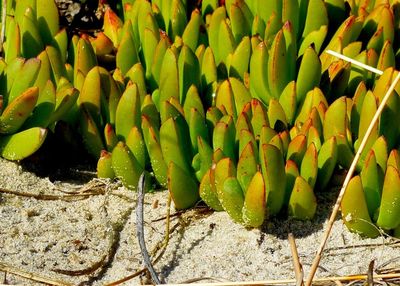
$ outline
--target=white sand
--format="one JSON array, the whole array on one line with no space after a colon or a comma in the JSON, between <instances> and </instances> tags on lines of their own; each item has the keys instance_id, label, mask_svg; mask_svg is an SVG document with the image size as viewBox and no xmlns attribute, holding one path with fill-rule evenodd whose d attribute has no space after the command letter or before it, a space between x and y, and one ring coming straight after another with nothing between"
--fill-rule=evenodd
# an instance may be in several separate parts
<instances>
[{"instance_id":1,"label":"white sand","mask_svg":"<svg viewBox=\"0 0 400 286\"><path fill-rule=\"evenodd\" d=\"M106 189L105 194L94 195L75 201L37 199L13 194L0 193L0 262L21 270L73 284L85 284L103 285L130 275L143 267L142 260L135 232L135 194L121 187ZM289 231L294 233L300 257L306 275L325 228L330 209L330 204L320 202L316 220L303 222L293 220L273 219L266 223L262 230L255 229L249 230L231 221L225 212L213 213L203 209L193 210L171 219L171 228L175 226L166 250L160 260L155 264L155 268L163 282L176 283L194 278L209 277L232 281L247 281L294 278L291 254L287 238ZM399 244L393 246L391 239L362 239L345 228L341 220L337 220L317 273L317 277L365 273L371 260L375 259L375 268L393 259L392 264L386 267L400 265ZM64 195L68 192L77 191L81 185L68 182L52 182L47 178L40 178L32 173L25 171L17 164L0 159L0 188L31 194ZM167 192L145 195L145 232L148 251L164 239L165 220L153 221L166 215ZM23 283L33 285L32 281L7 273L6 283ZM150 282L146 277L136 277L123 285L136 285ZM0 272L0 285L4 280L4 272ZM87 269L91 271L78 272Z\"/></svg>"}]
</instances>

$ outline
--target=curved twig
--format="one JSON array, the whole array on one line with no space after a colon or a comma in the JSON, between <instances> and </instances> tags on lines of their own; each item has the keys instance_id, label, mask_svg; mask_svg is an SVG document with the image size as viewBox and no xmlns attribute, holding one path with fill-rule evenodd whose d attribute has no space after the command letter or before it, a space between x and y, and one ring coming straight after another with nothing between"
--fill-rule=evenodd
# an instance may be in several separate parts
<instances>
[{"instance_id":1,"label":"curved twig","mask_svg":"<svg viewBox=\"0 0 400 286\"><path fill-rule=\"evenodd\" d=\"M144 263L150 274L154 283L161 284L157 274L153 266L145 244L144 233L144 223L143 214L144 198L145 176L143 172L139 179L138 188L138 198L136 212L136 228L138 240L141 251L143 257Z\"/></svg>"}]
</instances>

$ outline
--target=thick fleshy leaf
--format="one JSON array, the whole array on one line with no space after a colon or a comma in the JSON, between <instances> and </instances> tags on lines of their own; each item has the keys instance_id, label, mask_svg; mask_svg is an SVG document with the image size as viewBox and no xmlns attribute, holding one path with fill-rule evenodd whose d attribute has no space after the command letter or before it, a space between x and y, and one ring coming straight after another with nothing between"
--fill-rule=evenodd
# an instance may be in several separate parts
<instances>
[{"instance_id":1,"label":"thick fleshy leaf","mask_svg":"<svg viewBox=\"0 0 400 286\"><path fill-rule=\"evenodd\" d=\"M315 46L315 51L319 54L326 37L328 33L328 27L327 25L323 25L317 30L315 30L311 32L306 36L305 37L301 43L298 52L298 56L300 56L304 54L306 49L311 46ZM306 0L302 2L306 3Z\"/></svg>"},{"instance_id":2,"label":"thick fleshy leaf","mask_svg":"<svg viewBox=\"0 0 400 286\"><path fill-rule=\"evenodd\" d=\"M346 131L348 123L347 112L347 105L345 97L341 97L333 102L326 111L323 126L323 131L324 139L327 140L333 136L340 135L346 135Z\"/></svg>"},{"instance_id":3,"label":"thick fleshy leaf","mask_svg":"<svg viewBox=\"0 0 400 286\"><path fill-rule=\"evenodd\" d=\"M189 208L195 205L200 198L199 196L198 185L195 179L185 171L172 161L170 161L168 165L168 188L173 200L176 209L184 209Z\"/></svg>"},{"instance_id":4,"label":"thick fleshy leaf","mask_svg":"<svg viewBox=\"0 0 400 286\"><path fill-rule=\"evenodd\" d=\"M130 131L127 138L126 139L126 144L129 149L135 157L143 169L146 167L148 161L148 157L143 136L140 130L141 129L136 126L134 126Z\"/></svg>"},{"instance_id":5,"label":"thick fleshy leaf","mask_svg":"<svg viewBox=\"0 0 400 286\"><path fill-rule=\"evenodd\" d=\"M182 38L183 42L189 47L190 47L194 53L198 45L198 41L199 37L200 29L202 22L200 11L198 9L194 9L191 15L190 19L183 33Z\"/></svg>"},{"instance_id":6,"label":"thick fleshy leaf","mask_svg":"<svg viewBox=\"0 0 400 286\"><path fill-rule=\"evenodd\" d=\"M337 161L338 153L336 137L332 137L324 142L318 154L318 168L317 185L320 190L326 190L329 182L335 169Z\"/></svg>"},{"instance_id":7,"label":"thick fleshy leaf","mask_svg":"<svg viewBox=\"0 0 400 286\"><path fill-rule=\"evenodd\" d=\"M203 139L203 140L207 142L209 141L208 136L208 131L207 127L205 123L205 119L197 109L192 108L191 111L190 115L189 128L191 143L191 148L192 146L193 153L197 153L198 149L198 139L199 137Z\"/></svg>"},{"instance_id":8,"label":"thick fleshy leaf","mask_svg":"<svg viewBox=\"0 0 400 286\"><path fill-rule=\"evenodd\" d=\"M55 88L52 81L48 80L46 84L40 92L36 105L32 113L24 123L24 128L32 127L36 126L46 128L49 124L50 119L55 107L56 99L56 93Z\"/></svg>"},{"instance_id":9,"label":"thick fleshy leaf","mask_svg":"<svg viewBox=\"0 0 400 286\"><path fill-rule=\"evenodd\" d=\"M280 30L276 35L272 44L268 61L268 82L271 92L272 97L278 99L280 95L288 83L293 79L288 71L289 60L290 56L287 55L286 47L286 43L284 35L283 30Z\"/></svg>"},{"instance_id":10,"label":"thick fleshy leaf","mask_svg":"<svg viewBox=\"0 0 400 286\"><path fill-rule=\"evenodd\" d=\"M198 89L200 86L200 65L198 60L196 56L192 50L188 46L184 45L181 49L178 60L179 89L179 98L182 105L184 104L186 95L191 85L195 85Z\"/></svg>"},{"instance_id":11,"label":"thick fleshy leaf","mask_svg":"<svg viewBox=\"0 0 400 286\"><path fill-rule=\"evenodd\" d=\"M107 150L107 151L111 152L118 142L118 139L115 133L114 129L110 123L107 123L104 128L104 135L105 143Z\"/></svg>"},{"instance_id":12,"label":"thick fleshy leaf","mask_svg":"<svg viewBox=\"0 0 400 286\"><path fill-rule=\"evenodd\" d=\"M321 110L322 108L320 107L324 107L325 110L328 106L328 103L323 93L320 88L316 87L308 92L307 92L306 96L300 107L298 112L297 117L295 120L295 124L301 123L301 124L305 123L308 118L309 118L313 108L316 107L319 112L320 117L322 122L322 118L324 118L325 113L326 112Z\"/></svg>"},{"instance_id":13,"label":"thick fleshy leaf","mask_svg":"<svg viewBox=\"0 0 400 286\"><path fill-rule=\"evenodd\" d=\"M263 104L258 100L256 99L251 100L252 114L251 122L256 140L260 137L263 126L265 126L270 127L267 114L267 111Z\"/></svg>"},{"instance_id":14,"label":"thick fleshy leaf","mask_svg":"<svg viewBox=\"0 0 400 286\"><path fill-rule=\"evenodd\" d=\"M172 96L179 100L179 79L178 64L178 60L177 56L172 48L168 48L165 53L164 58L162 62L162 68L160 71L159 81L160 81L159 85L160 89L160 102L167 100L169 100Z\"/></svg>"},{"instance_id":15,"label":"thick fleshy leaf","mask_svg":"<svg viewBox=\"0 0 400 286\"><path fill-rule=\"evenodd\" d=\"M225 180L229 177L236 177L236 168L232 160L229 158L224 157L220 159L219 158L215 158L217 154L214 153L214 157L213 159L215 163L216 161L215 169L214 166L211 168L214 168L214 173L210 175L214 175L214 182L218 196L219 200L222 205L221 199L223 194L224 188L224 184Z\"/></svg>"},{"instance_id":16,"label":"thick fleshy leaf","mask_svg":"<svg viewBox=\"0 0 400 286\"><path fill-rule=\"evenodd\" d=\"M24 13L23 19L20 23L22 42L22 54L25 58L29 58L36 57L44 48L43 40L40 34L39 27L36 17L36 12L29 6Z\"/></svg>"},{"instance_id":17,"label":"thick fleshy leaf","mask_svg":"<svg viewBox=\"0 0 400 286\"><path fill-rule=\"evenodd\" d=\"M328 14L325 3L323 0L310 0L308 5L307 14L307 15L303 32L303 38L305 37L312 32L320 28L321 26L328 25Z\"/></svg>"},{"instance_id":18,"label":"thick fleshy leaf","mask_svg":"<svg viewBox=\"0 0 400 286\"><path fill-rule=\"evenodd\" d=\"M268 69L269 63L268 65L269 60L268 49L264 42L261 42L253 51L250 61L250 91L253 97L263 101L266 105L269 101L271 95L268 78Z\"/></svg>"},{"instance_id":19,"label":"thick fleshy leaf","mask_svg":"<svg viewBox=\"0 0 400 286\"><path fill-rule=\"evenodd\" d=\"M250 93L243 83L239 79L232 77L233 78L229 78L230 86L231 84L233 94L235 107L236 111L235 117L236 119L237 114L242 111L245 106L251 101L251 97Z\"/></svg>"},{"instance_id":20,"label":"thick fleshy leaf","mask_svg":"<svg viewBox=\"0 0 400 286\"><path fill-rule=\"evenodd\" d=\"M115 118L116 132L117 136L122 139L126 139L132 127L135 126L140 127L140 120L141 116L140 109L140 98L136 83L128 86L122 95L118 104L116 112L116 120Z\"/></svg>"},{"instance_id":21,"label":"thick fleshy leaf","mask_svg":"<svg viewBox=\"0 0 400 286\"><path fill-rule=\"evenodd\" d=\"M214 177L211 173L214 171L210 168L204 175L202 179L201 180L199 188L199 193L201 198L208 206L217 211L221 211L224 209L223 208L218 198L218 197L214 182L212 181Z\"/></svg>"},{"instance_id":22,"label":"thick fleshy leaf","mask_svg":"<svg viewBox=\"0 0 400 286\"><path fill-rule=\"evenodd\" d=\"M7 40L5 43L5 50L4 52L5 56L5 60L8 64L9 63L16 58L20 56L21 56L21 43L20 28L14 18L12 18L6 23L8 24L8 28L6 30L6 36Z\"/></svg>"},{"instance_id":23,"label":"thick fleshy leaf","mask_svg":"<svg viewBox=\"0 0 400 286\"><path fill-rule=\"evenodd\" d=\"M229 177L224 180L222 192L219 193L219 199L223 208L230 216L234 221L239 223L243 223L242 212L244 201L244 197L243 192L239 183L236 177Z\"/></svg>"},{"instance_id":24,"label":"thick fleshy leaf","mask_svg":"<svg viewBox=\"0 0 400 286\"><path fill-rule=\"evenodd\" d=\"M232 117L228 116L225 121L227 122L222 121L224 117L216 124L213 133L213 146L214 150L221 149L225 156L229 157L235 162L237 157L236 153L235 132L235 128Z\"/></svg>"},{"instance_id":25,"label":"thick fleshy leaf","mask_svg":"<svg viewBox=\"0 0 400 286\"><path fill-rule=\"evenodd\" d=\"M297 108L297 104L296 83L295 81L291 81L285 88L280 96L279 101L280 104L285 114L285 118L286 118L288 124L291 125L294 123L295 116ZM282 117L283 119L283 116L279 116Z\"/></svg>"},{"instance_id":26,"label":"thick fleshy leaf","mask_svg":"<svg viewBox=\"0 0 400 286\"><path fill-rule=\"evenodd\" d=\"M93 67L97 65L97 60L92 46L89 41L83 38L79 38L78 43L77 41L76 51L73 58L74 58L74 83L76 82L77 78L78 72L80 72L85 76ZM51 57L49 57L50 59L51 61Z\"/></svg>"},{"instance_id":27,"label":"thick fleshy leaf","mask_svg":"<svg viewBox=\"0 0 400 286\"><path fill-rule=\"evenodd\" d=\"M237 133L237 139L239 142L239 153L238 151L239 156L241 156L242 152L249 142L252 142L253 146L255 149L255 154L258 154L258 150L256 141L254 135L250 130L246 129L240 129L240 132ZM255 157L258 159L258 156Z\"/></svg>"},{"instance_id":28,"label":"thick fleshy leaf","mask_svg":"<svg viewBox=\"0 0 400 286\"><path fill-rule=\"evenodd\" d=\"M393 149L390 153L387 162L387 166L392 166L399 170L400 167L400 158L399 151L397 149Z\"/></svg>"},{"instance_id":29,"label":"thick fleshy leaf","mask_svg":"<svg viewBox=\"0 0 400 286\"><path fill-rule=\"evenodd\" d=\"M158 130L154 128L151 121L147 116L143 115L142 118L142 124L143 136L146 146L147 151L149 155L152 169L157 180L163 187L167 187L167 165L164 160L164 156L163 156L161 147L160 142Z\"/></svg>"},{"instance_id":30,"label":"thick fleshy leaf","mask_svg":"<svg viewBox=\"0 0 400 286\"><path fill-rule=\"evenodd\" d=\"M242 211L243 220L246 225L252 227L257 227L261 226L263 222L266 215L266 193L265 186L262 173L257 171L254 175L249 184L245 195L245 199Z\"/></svg>"},{"instance_id":31,"label":"thick fleshy leaf","mask_svg":"<svg viewBox=\"0 0 400 286\"><path fill-rule=\"evenodd\" d=\"M299 170L295 162L291 160L287 160L286 163L285 167L286 179L285 196L284 203L285 206L289 204L290 197L295 183L297 177L300 176Z\"/></svg>"},{"instance_id":32,"label":"thick fleshy leaf","mask_svg":"<svg viewBox=\"0 0 400 286\"><path fill-rule=\"evenodd\" d=\"M307 148L307 139L305 135L301 134L300 134L293 138L290 142L288 148L286 159L288 160L292 160L297 164L295 165L300 166Z\"/></svg>"},{"instance_id":33,"label":"thick fleshy leaf","mask_svg":"<svg viewBox=\"0 0 400 286\"><path fill-rule=\"evenodd\" d=\"M366 203L362 184L360 176L354 176L350 181L347 187L342 200L341 204L342 218L345 224L351 232L355 232L363 236L372 237L376 237L380 234L378 230L372 222L368 212L368 208Z\"/></svg>"},{"instance_id":34,"label":"thick fleshy leaf","mask_svg":"<svg viewBox=\"0 0 400 286\"><path fill-rule=\"evenodd\" d=\"M198 142L197 144L198 148L198 152L194 157L192 162L192 166L194 167L196 174L197 179L200 181L203 177L206 172L212 165L213 150L212 148L202 137L198 137ZM197 164L197 167L193 166Z\"/></svg>"},{"instance_id":35,"label":"thick fleshy leaf","mask_svg":"<svg viewBox=\"0 0 400 286\"><path fill-rule=\"evenodd\" d=\"M133 33L132 26L131 22L128 20L124 25L124 27L122 31L122 35L121 40L119 44L118 49L116 56L116 65L121 71L124 76L131 67L139 61L137 51L135 46Z\"/></svg>"},{"instance_id":36,"label":"thick fleshy leaf","mask_svg":"<svg viewBox=\"0 0 400 286\"><path fill-rule=\"evenodd\" d=\"M145 95L146 97L147 92L146 87L145 76L145 72L143 67L141 63L139 62L138 62L131 67L126 74L126 76L125 81L134 83L137 85L139 94L140 96L140 102L142 105Z\"/></svg>"},{"instance_id":37,"label":"thick fleshy leaf","mask_svg":"<svg viewBox=\"0 0 400 286\"><path fill-rule=\"evenodd\" d=\"M317 179L318 169L318 153L316 148L314 144L313 143L308 146L308 147L304 155L300 168L300 174L305 180L313 190Z\"/></svg>"},{"instance_id":38,"label":"thick fleshy leaf","mask_svg":"<svg viewBox=\"0 0 400 286\"><path fill-rule=\"evenodd\" d=\"M384 176L383 172L379 165L377 164L375 154L372 149L367 155L365 161L364 166L360 174L366 201L370 217L373 218L376 212L380 205L381 201L381 192L383 184L383 180Z\"/></svg>"},{"instance_id":39,"label":"thick fleshy leaf","mask_svg":"<svg viewBox=\"0 0 400 286\"><path fill-rule=\"evenodd\" d=\"M143 169L137 161L136 159L130 151L128 147L123 142L119 142L115 147L112 153L112 166L116 176L118 178L121 180L125 187L132 190L136 190L139 180L139 178L143 171Z\"/></svg>"},{"instance_id":40,"label":"thick fleshy leaf","mask_svg":"<svg viewBox=\"0 0 400 286\"><path fill-rule=\"evenodd\" d=\"M340 51L340 47L344 47L357 39L361 31L363 21L362 17L357 18L356 15L350 15L340 26L332 37L330 41L324 50L329 50ZM337 60L337 58L333 56L326 53L321 53L320 57L322 65L322 71L324 71L329 67L332 62Z\"/></svg>"},{"instance_id":41,"label":"thick fleshy leaf","mask_svg":"<svg viewBox=\"0 0 400 286\"><path fill-rule=\"evenodd\" d=\"M190 116L192 107L198 111L202 117L205 117L205 112L202 101L199 94L198 88L194 85L192 85L188 90L183 106L185 117L185 118L189 123L190 121Z\"/></svg>"},{"instance_id":42,"label":"thick fleshy leaf","mask_svg":"<svg viewBox=\"0 0 400 286\"><path fill-rule=\"evenodd\" d=\"M37 20L39 31L44 43L47 45L52 43L54 37L59 29L59 16L57 7L55 1L49 0L45 0L43 1L37 1L36 10L37 15Z\"/></svg>"},{"instance_id":43,"label":"thick fleshy leaf","mask_svg":"<svg viewBox=\"0 0 400 286\"><path fill-rule=\"evenodd\" d=\"M30 116L36 104L39 94L37 86L29 88L11 102L4 110L0 117L0 134L9 134L14 133L19 130L24 123L26 119Z\"/></svg>"},{"instance_id":44,"label":"thick fleshy leaf","mask_svg":"<svg viewBox=\"0 0 400 286\"><path fill-rule=\"evenodd\" d=\"M164 57L169 45L168 41L166 37L162 37L158 43L154 52L153 57L152 66L150 67L146 67L146 78L147 76L147 70L151 70L151 74L149 79L150 83L149 83L152 88L154 89L160 85L160 74L163 66L162 64Z\"/></svg>"},{"instance_id":45,"label":"thick fleshy leaf","mask_svg":"<svg viewBox=\"0 0 400 286\"><path fill-rule=\"evenodd\" d=\"M222 117L223 115L222 113L217 107L213 106L208 109L206 115L206 123L209 130L209 133L211 136L216 125Z\"/></svg>"},{"instance_id":46,"label":"thick fleshy leaf","mask_svg":"<svg viewBox=\"0 0 400 286\"><path fill-rule=\"evenodd\" d=\"M297 103L301 105L306 96L307 92L318 86L321 78L321 63L318 57L318 54L312 46L306 49L302 58L299 70L297 77L296 91L297 95Z\"/></svg>"},{"instance_id":47,"label":"thick fleshy leaf","mask_svg":"<svg viewBox=\"0 0 400 286\"><path fill-rule=\"evenodd\" d=\"M47 133L47 129L42 128L38 127L27 129L17 133L10 135L0 137L0 156L8 160L21 160L33 154L40 148L44 141L46 137ZM29 142L29 144L26 143Z\"/></svg>"},{"instance_id":48,"label":"thick fleshy leaf","mask_svg":"<svg viewBox=\"0 0 400 286\"><path fill-rule=\"evenodd\" d=\"M377 103L375 97L372 92L368 91L364 98L360 115L360 120L358 134L358 141L355 142L355 149L357 150L360 144L363 139L368 128L377 109ZM368 140L364 150L361 155L361 158L364 159L368 151L372 146L378 137L378 123L373 126L372 132L368 138Z\"/></svg>"},{"instance_id":49,"label":"thick fleshy leaf","mask_svg":"<svg viewBox=\"0 0 400 286\"><path fill-rule=\"evenodd\" d=\"M191 151L187 147L191 142L185 139L189 139L188 138L184 131L185 127L178 117L177 119L171 118L167 120L161 125L160 132L160 143L162 151L163 156L166 163L169 167L170 162L174 162L174 164L180 168L188 174L192 174L191 163Z\"/></svg>"},{"instance_id":50,"label":"thick fleshy leaf","mask_svg":"<svg viewBox=\"0 0 400 286\"><path fill-rule=\"evenodd\" d=\"M237 168L237 177L242 188L245 193L249 189L249 185L253 177L257 171L258 167L257 163L258 159L256 147L255 142L249 142L244 148L242 152L238 161Z\"/></svg>"},{"instance_id":51,"label":"thick fleshy leaf","mask_svg":"<svg viewBox=\"0 0 400 286\"><path fill-rule=\"evenodd\" d=\"M112 167L112 155L111 153L104 150L103 150L97 163L97 177L100 178L107 178L112 179L116 176Z\"/></svg>"},{"instance_id":52,"label":"thick fleshy leaf","mask_svg":"<svg viewBox=\"0 0 400 286\"><path fill-rule=\"evenodd\" d=\"M49 124L65 118L68 113L71 113L73 106L76 106L76 102L78 98L79 94L78 90L72 87L66 86L65 88L57 89L56 94L56 103L54 111L51 115L50 121ZM76 119L75 117L74 120Z\"/></svg>"},{"instance_id":53,"label":"thick fleshy leaf","mask_svg":"<svg viewBox=\"0 0 400 286\"><path fill-rule=\"evenodd\" d=\"M373 144L371 149L374 151L377 163L381 168L382 170L386 170L388 158L389 157L388 152L388 145L386 140L384 136L380 136Z\"/></svg>"},{"instance_id":54,"label":"thick fleshy leaf","mask_svg":"<svg viewBox=\"0 0 400 286\"><path fill-rule=\"evenodd\" d=\"M71 82L75 81L74 80L74 70L70 64L63 62L65 61L60 53L58 49L52 46L47 46L45 49L49 59L51 67L51 78L58 86L63 77ZM76 74L75 87L80 90L83 83L83 79L84 77L82 72L78 71Z\"/></svg>"},{"instance_id":55,"label":"thick fleshy leaf","mask_svg":"<svg viewBox=\"0 0 400 286\"><path fill-rule=\"evenodd\" d=\"M285 112L278 100L274 98L272 98L269 103L268 110L268 120L270 124L271 128L272 128L277 131L281 131L287 129L288 123L287 121Z\"/></svg>"},{"instance_id":56,"label":"thick fleshy leaf","mask_svg":"<svg viewBox=\"0 0 400 286\"><path fill-rule=\"evenodd\" d=\"M104 142L103 144L101 133L95 121L88 110L83 106L80 109L80 132L82 136L84 144L87 150L93 157L97 159L100 157L101 151L105 149Z\"/></svg>"},{"instance_id":57,"label":"thick fleshy leaf","mask_svg":"<svg viewBox=\"0 0 400 286\"><path fill-rule=\"evenodd\" d=\"M266 190L266 195L268 212L272 215L274 215L278 213L282 207L284 202L286 181L285 166L282 154L280 150L276 147L272 145L268 144L263 144L260 149L260 160L261 168L265 184Z\"/></svg>"},{"instance_id":58,"label":"thick fleshy leaf","mask_svg":"<svg viewBox=\"0 0 400 286\"><path fill-rule=\"evenodd\" d=\"M216 92L217 72L217 68L213 50L208 46L205 50L201 65L201 82L202 88L205 92L205 98L202 99L206 102L208 106L212 104L213 96Z\"/></svg>"},{"instance_id":59,"label":"thick fleshy leaf","mask_svg":"<svg viewBox=\"0 0 400 286\"><path fill-rule=\"evenodd\" d=\"M304 220L308 220L313 218L315 214L317 205L316 198L313 192L312 188L302 176L298 176L295 181L293 189L290 196L289 205L288 211L290 216L292 216L297 219Z\"/></svg>"},{"instance_id":60,"label":"thick fleshy leaf","mask_svg":"<svg viewBox=\"0 0 400 286\"><path fill-rule=\"evenodd\" d=\"M9 104L16 98L29 88L33 86L34 82L35 82L40 70L41 62L38 58L32 58L25 61L22 67L16 72L15 77L8 95L6 95L6 104ZM7 69L7 76L11 76L12 70Z\"/></svg>"},{"instance_id":61,"label":"thick fleshy leaf","mask_svg":"<svg viewBox=\"0 0 400 286\"><path fill-rule=\"evenodd\" d=\"M377 223L377 225L383 228L388 230L393 229L399 226L400 222L399 218L400 214L400 191L399 187L400 183L400 175L398 170L391 166L387 166L386 172L383 185L381 201Z\"/></svg>"},{"instance_id":62,"label":"thick fleshy leaf","mask_svg":"<svg viewBox=\"0 0 400 286\"><path fill-rule=\"evenodd\" d=\"M89 71L85 78L80 94L78 101L78 105L84 106L99 127L101 126L101 104L102 96L101 83L99 68L96 66Z\"/></svg>"},{"instance_id":63,"label":"thick fleshy leaf","mask_svg":"<svg viewBox=\"0 0 400 286\"><path fill-rule=\"evenodd\" d=\"M120 31L122 28L123 24L121 20L117 15L112 9L106 9L104 16L104 22L103 29L106 36L111 39L115 47L118 47L119 43L119 35Z\"/></svg>"},{"instance_id":64,"label":"thick fleshy leaf","mask_svg":"<svg viewBox=\"0 0 400 286\"><path fill-rule=\"evenodd\" d=\"M245 77L245 76L249 69L249 65L251 54L251 45L250 38L246 35L240 42L232 55L232 57L229 69L229 76L231 77L235 77L243 81Z\"/></svg>"}]
</instances>

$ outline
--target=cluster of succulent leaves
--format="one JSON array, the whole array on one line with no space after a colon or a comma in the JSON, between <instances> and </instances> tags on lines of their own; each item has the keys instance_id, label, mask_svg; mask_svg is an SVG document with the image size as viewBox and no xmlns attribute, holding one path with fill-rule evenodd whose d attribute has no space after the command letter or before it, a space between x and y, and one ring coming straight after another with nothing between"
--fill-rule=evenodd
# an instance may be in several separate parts
<instances>
[{"instance_id":1,"label":"cluster of succulent leaves","mask_svg":"<svg viewBox=\"0 0 400 286\"><path fill-rule=\"evenodd\" d=\"M184 0L133 0L120 2L119 11L105 9L103 29L94 35L75 35L70 38L64 29L59 29L57 8L52 0L8 1L4 57L0 63L1 102L0 107L0 156L10 160L20 160L36 152L50 132L62 121L78 131L87 151L97 160L98 177L118 178L130 189L135 190L140 176L144 171L160 187L169 189L177 209L192 207L201 199L213 209L226 211L235 221L250 227L259 227L267 217L284 212L298 219L310 219L315 215L317 202L314 192L327 190L332 176L339 168L348 169L372 118L397 72L394 68L400 55L397 37L400 31L400 4L387 0L259 0L201 1L197 10ZM384 231L400 235L400 158L398 152L400 135L399 118L400 100L398 87L391 97L374 129L344 197L341 207L344 221L350 230L373 237ZM384 71L381 77L327 54L325 50L332 50Z\"/></svg>"}]
</instances>

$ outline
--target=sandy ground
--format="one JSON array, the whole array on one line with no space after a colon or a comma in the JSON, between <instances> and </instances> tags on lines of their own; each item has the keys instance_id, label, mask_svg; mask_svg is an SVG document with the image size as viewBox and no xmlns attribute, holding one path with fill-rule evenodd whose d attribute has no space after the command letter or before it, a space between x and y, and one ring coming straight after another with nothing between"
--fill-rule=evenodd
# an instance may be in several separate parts
<instances>
[{"instance_id":1,"label":"sandy ground","mask_svg":"<svg viewBox=\"0 0 400 286\"><path fill-rule=\"evenodd\" d=\"M46 177L39 177L17 164L0 159L0 211L0 269L10 268L10 272L25 271L58 284L104 285L128 276L143 268L142 259L135 233L135 194L117 185L108 185L94 180L82 190L82 183L87 183L93 174L71 169L72 179L60 181ZM295 236L299 254L306 276L325 227L335 194L319 198L318 214L314 220L304 222L279 218L270 220L260 229L249 230L231 221L225 212L213 213L202 207L179 215L172 209L170 241L164 252L155 264L155 268L164 283L176 283L203 277L214 278L200 282L231 281L246 281L294 278L291 252L287 238L288 233L292 232ZM350 233L338 218L335 224L317 274L318 277L366 273L371 260L375 259L375 270L400 266L399 244L388 238L362 239L357 235ZM159 192L145 196L145 233L147 248L151 251L164 240L166 227L165 219L167 192ZM31 281L4 271L0 271L0 284L35 284ZM135 285L150 283L145 274L128 281L123 285ZM77 176L86 180L73 181ZM5 193L5 189L15 193Z\"/></svg>"}]
</instances>

